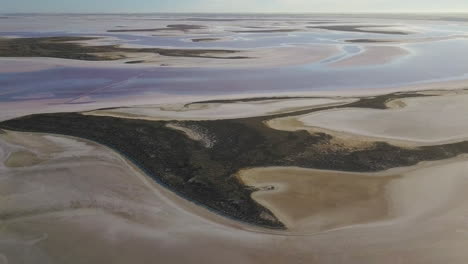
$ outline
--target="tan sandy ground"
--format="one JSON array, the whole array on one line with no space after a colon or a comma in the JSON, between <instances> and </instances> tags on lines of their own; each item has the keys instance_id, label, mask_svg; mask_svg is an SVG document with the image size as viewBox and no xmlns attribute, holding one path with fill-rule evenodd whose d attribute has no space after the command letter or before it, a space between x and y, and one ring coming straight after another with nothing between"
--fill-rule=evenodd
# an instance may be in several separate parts
<instances>
[{"instance_id":1,"label":"tan sandy ground","mask_svg":"<svg viewBox=\"0 0 468 264\"><path fill-rule=\"evenodd\" d=\"M314 98L310 99L275 99L259 101L247 102L219 103L203 103L186 105L184 104L160 105L132 107L119 108L107 110L97 110L83 113L86 115L105 116L110 116L133 119L158 120L202 120L225 119L240 118L295 111L305 109L321 106L338 105L355 101L356 99L315 98Z\"/></svg>"},{"instance_id":2,"label":"tan sandy ground","mask_svg":"<svg viewBox=\"0 0 468 264\"><path fill-rule=\"evenodd\" d=\"M260 168L248 169L239 173L239 178L247 185L261 189L252 194L252 198L269 209L288 227L289 231L297 233L314 233L344 226L361 223L370 222L386 218L388 214L388 208L385 197L385 186L397 176L383 177L376 177L369 175L354 173L312 170L307 169L283 167Z\"/></svg>"},{"instance_id":3,"label":"tan sandy ground","mask_svg":"<svg viewBox=\"0 0 468 264\"><path fill-rule=\"evenodd\" d=\"M368 65L383 64L391 62L397 59L405 56L411 53L402 47L394 46L366 46L364 51L357 55L336 62L330 65L336 67L344 67L363 66Z\"/></svg>"},{"instance_id":4,"label":"tan sandy ground","mask_svg":"<svg viewBox=\"0 0 468 264\"><path fill-rule=\"evenodd\" d=\"M468 94L454 94L426 97L400 99L389 103L390 109L384 110L357 108L337 109L313 113L299 117L295 117L298 123L295 129L308 128L315 128L342 134L349 134L381 140L391 140L405 142L416 145L428 145L462 141L468 139L468 98ZM282 119L269 122L270 126L281 129L289 125Z\"/></svg>"},{"instance_id":5,"label":"tan sandy ground","mask_svg":"<svg viewBox=\"0 0 468 264\"><path fill-rule=\"evenodd\" d=\"M360 224L384 223L411 218L419 218L438 213L452 202L457 202L459 195L463 193L462 186L466 186L468 178L468 165L466 157L454 159L450 161L434 162L408 168L399 168L377 173L356 173L333 171L327 171L289 167L274 167L247 169L240 172L238 176L246 184L260 189L251 196L258 202L268 208L284 223L288 226L288 231L301 234L307 234Z\"/></svg>"},{"instance_id":6,"label":"tan sandy ground","mask_svg":"<svg viewBox=\"0 0 468 264\"><path fill-rule=\"evenodd\" d=\"M387 184L387 189L399 190L390 207L399 217L392 220L359 225L318 234L267 233L252 227L246 227L212 214L168 192L150 181L109 150L96 144L67 137L9 132L0 136L0 160L4 160L10 152L25 148L49 160L37 165L20 168L0 167L0 260L4 263L71 263L99 264L104 263L143 263L152 262L173 264L182 263L274 263L351 264L438 264L443 263L464 264L468 258L468 206L466 194L468 164L465 159L443 162L435 166L427 164L430 176L422 169L414 169L414 176L407 176L408 182L392 182Z\"/></svg>"},{"instance_id":7,"label":"tan sandy ground","mask_svg":"<svg viewBox=\"0 0 468 264\"><path fill-rule=\"evenodd\" d=\"M41 162L41 158L40 160L35 153L25 150L18 150L20 151L12 152L5 161L5 166L10 167L17 167L30 166L35 165Z\"/></svg>"}]
</instances>

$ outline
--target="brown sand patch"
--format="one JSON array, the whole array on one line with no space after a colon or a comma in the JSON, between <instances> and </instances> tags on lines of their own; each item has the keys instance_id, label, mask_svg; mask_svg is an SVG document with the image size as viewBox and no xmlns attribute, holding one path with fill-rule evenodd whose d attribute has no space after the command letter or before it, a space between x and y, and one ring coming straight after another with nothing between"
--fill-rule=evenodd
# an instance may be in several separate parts
<instances>
[{"instance_id":1,"label":"brown sand patch","mask_svg":"<svg viewBox=\"0 0 468 264\"><path fill-rule=\"evenodd\" d=\"M269 167L271 168L251 169L240 172L239 176L245 184L261 189L251 195L255 200L272 211L286 225L290 231L306 230L311 233L349 225L380 220L388 216L388 212L384 189L388 182L397 177L373 177L369 175L352 173L313 170L296 168Z\"/></svg>"},{"instance_id":2,"label":"brown sand patch","mask_svg":"<svg viewBox=\"0 0 468 264\"><path fill-rule=\"evenodd\" d=\"M28 151L18 151L11 153L4 163L6 167L27 167L32 166L38 164L42 161L35 153Z\"/></svg>"},{"instance_id":3,"label":"brown sand patch","mask_svg":"<svg viewBox=\"0 0 468 264\"><path fill-rule=\"evenodd\" d=\"M288 227L287 231L296 234L316 234L320 232L346 228L385 225L436 216L460 205L463 194L463 189L468 185L466 170L468 165L465 155L451 160L434 162L425 162L413 167L398 168L376 173L356 173L298 168L294 167L273 167L257 168L242 170L238 175L239 179L248 185L259 189L252 194L252 198L267 208Z\"/></svg>"}]
</instances>

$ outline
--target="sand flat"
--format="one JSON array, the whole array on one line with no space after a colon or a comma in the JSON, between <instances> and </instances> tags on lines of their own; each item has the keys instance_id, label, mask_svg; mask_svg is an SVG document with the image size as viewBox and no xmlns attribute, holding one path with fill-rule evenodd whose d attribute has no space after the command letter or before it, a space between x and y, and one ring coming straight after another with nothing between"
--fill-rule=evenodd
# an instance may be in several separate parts
<instances>
[{"instance_id":1,"label":"sand flat","mask_svg":"<svg viewBox=\"0 0 468 264\"><path fill-rule=\"evenodd\" d=\"M186 105L181 104L171 105L149 106L130 107L92 111L83 113L86 115L109 116L134 119L157 120L202 120L225 119L240 118L295 111L321 106L336 105L342 104L354 101L355 99L314 98L310 99L307 98L303 99L277 99L265 100L254 102L213 103L201 103Z\"/></svg>"},{"instance_id":2,"label":"sand flat","mask_svg":"<svg viewBox=\"0 0 468 264\"><path fill-rule=\"evenodd\" d=\"M248 49L243 49L238 52L230 54L220 54L206 52L205 56L215 56L220 58L187 57L167 56L146 52L117 52L113 53L107 52L100 55L105 55L114 56L118 60L110 61L84 61L53 58L0 58L3 63L11 62L10 67L0 66L0 73L30 72L44 70L59 67L76 67L121 68L131 69L136 67L141 68L168 67L193 67L197 68L204 67L243 68L247 63L249 67L271 67L299 65L317 62L339 53L339 49L335 46L319 45L312 46L299 46L283 47ZM231 59L232 56L246 58L240 59ZM127 45L121 47L132 48L136 46ZM133 61L140 61L136 64L127 64Z\"/></svg>"},{"instance_id":3,"label":"sand flat","mask_svg":"<svg viewBox=\"0 0 468 264\"><path fill-rule=\"evenodd\" d=\"M300 118L299 121L303 122L306 126L314 126L336 131L376 138L385 139L391 139L416 142L422 145L438 144L445 142L454 142L466 140L468 135L468 95L453 95L418 98L411 98L401 99L399 103L403 103L403 107L385 110L363 109L343 109L318 113L314 113Z\"/></svg>"},{"instance_id":4,"label":"sand flat","mask_svg":"<svg viewBox=\"0 0 468 264\"><path fill-rule=\"evenodd\" d=\"M288 227L288 231L295 232L318 232L330 229L358 223L370 222L385 218L388 213L384 189L388 182L397 177L374 177L364 174L327 171L284 167L270 167L266 168L248 169L239 173L239 178L247 185L262 189L253 193L252 198L269 209Z\"/></svg>"},{"instance_id":5,"label":"sand flat","mask_svg":"<svg viewBox=\"0 0 468 264\"><path fill-rule=\"evenodd\" d=\"M345 67L362 66L369 65L382 64L389 63L407 55L411 53L405 49L401 47L395 46L366 46L363 52L351 57L336 62L330 65L336 67Z\"/></svg>"},{"instance_id":6,"label":"sand flat","mask_svg":"<svg viewBox=\"0 0 468 264\"><path fill-rule=\"evenodd\" d=\"M210 58L184 57L164 56L152 54L144 54L126 53L125 55L131 58L124 61L143 60L143 63L138 63L139 67L146 65L150 67L160 66L167 67L191 67L200 68L209 67L232 68L244 68L247 63L249 68L270 67L301 65L317 62L339 53L339 49L335 46L317 45L312 46L301 46L279 47L269 48L243 49L236 53L223 55L206 53L207 56L211 55L221 57L216 59ZM230 59L231 56L238 57L246 57L243 59ZM222 58L224 56L227 58Z\"/></svg>"}]
</instances>

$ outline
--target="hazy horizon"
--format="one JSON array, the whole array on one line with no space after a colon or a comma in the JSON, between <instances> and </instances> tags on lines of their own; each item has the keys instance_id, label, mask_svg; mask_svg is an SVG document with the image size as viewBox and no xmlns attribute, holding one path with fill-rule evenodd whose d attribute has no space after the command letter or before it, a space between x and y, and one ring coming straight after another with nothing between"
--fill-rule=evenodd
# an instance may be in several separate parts
<instances>
[{"instance_id":1,"label":"hazy horizon","mask_svg":"<svg viewBox=\"0 0 468 264\"><path fill-rule=\"evenodd\" d=\"M429 15L434 14L438 15L442 14L451 15L457 15L468 14L468 11L451 12L447 12L439 11L441 12L431 11L433 12L425 11L417 11L385 12L374 11L360 12L282 12L278 11L264 12L250 12L246 11L242 12L230 12L214 11L208 12L196 11L190 12L186 11L182 12L171 11L163 12L165 11L145 12L117 12L119 11L111 12L74 12L68 11L46 12L25 12L19 11L17 12L0 12L0 14L52 14L50 15L59 14L95 14L97 15L102 14L106 15L131 14L193 14L221 14L232 15L255 14L281 14L304 15L314 14L327 15L343 15L376 14L396 15L403 14L414 14Z\"/></svg>"},{"instance_id":2,"label":"hazy horizon","mask_svg":"<svg viewBox=\"0 0 468 264\"><path fill-rule=\"evenodd\" d=\"M137 0L133 1L123 0L112 1L106 0L95 2L91 0L85 0L77 2L54 0L47 0L39 2L30 0L20 0L14 1L0 0L0 13L116 13L300 13L377 13L468 13L468 1L460 0L448 0L443 2L434 0L425 1L419 0L409 2L401 0L388 1L382 0L359 0L351 2L343 0L269 0L255 0L251 1L245 0L234 1L218 0L181 0L176 2L167 0Z\"/></svg>"}]
</instances>

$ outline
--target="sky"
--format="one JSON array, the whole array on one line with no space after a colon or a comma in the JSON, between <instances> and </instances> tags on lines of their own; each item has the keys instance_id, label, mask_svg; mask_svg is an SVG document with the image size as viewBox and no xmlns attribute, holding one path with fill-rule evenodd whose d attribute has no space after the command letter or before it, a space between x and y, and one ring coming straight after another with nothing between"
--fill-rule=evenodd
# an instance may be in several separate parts
<instances>
[{"instance_id":1,"label":"sky","mask_svg":"<svg viewBox=\"0 0 468 264\"><path fill-rule=\"evenodd\" d=\"M57 13L63 12L70 13L81 13L85 12L96 13L125 13L142 12L146 13L155 12L224 12L228 13L247 12L290 12L301 13L314 12L337 13L370 12L468 12L468 0L0 0L0 13L8 13L23 12L30 13L34 12Z\"/></svg>"}]
</instances>

